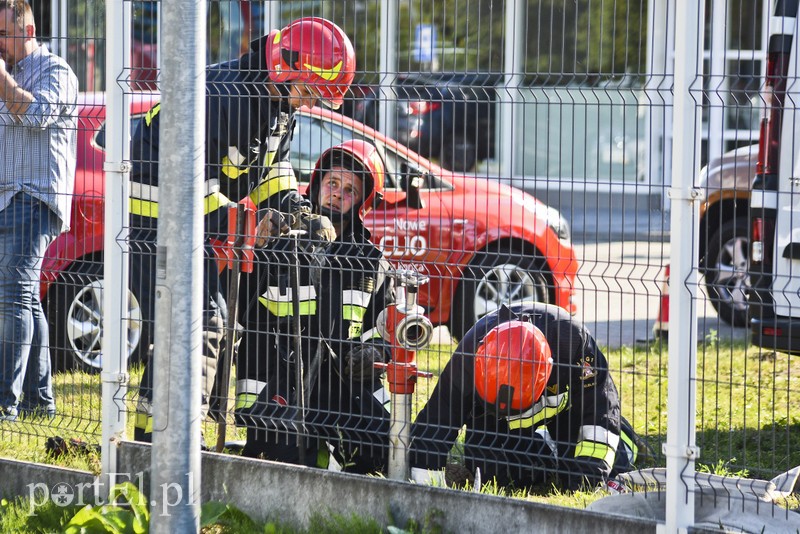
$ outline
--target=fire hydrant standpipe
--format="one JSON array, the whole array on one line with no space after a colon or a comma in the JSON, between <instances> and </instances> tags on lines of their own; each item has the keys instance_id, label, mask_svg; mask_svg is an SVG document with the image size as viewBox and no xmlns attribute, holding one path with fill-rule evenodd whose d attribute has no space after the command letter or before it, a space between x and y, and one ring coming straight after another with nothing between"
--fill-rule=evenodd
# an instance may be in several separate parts
<instances>
[{"instance_id":1,"label":"fire hydrant standpipe","mask_svg":"<svg viewBox=\"0 0 800 534\"><path fill-rule=\"evenodd\" d=\"M378 326L384 339L390 343L392 348L391 361L387 364L375 364L376 368L386 369L390 393L391 411L389 438L389 457L388 474L390 479L405 480L409 479L409 468L408 453L410 442L411 412L411 397L414 392L416 381L419 376L431 377L432 373L419 371L415 361L416 351L426 347L430 343L433 329L431 322L424 314L424 309L416 303L419 287L428 282L428 277L413 270L398 269L389 274L399 283L398 301L383 310L378 319Z\"/></svg>"}]
</instances>

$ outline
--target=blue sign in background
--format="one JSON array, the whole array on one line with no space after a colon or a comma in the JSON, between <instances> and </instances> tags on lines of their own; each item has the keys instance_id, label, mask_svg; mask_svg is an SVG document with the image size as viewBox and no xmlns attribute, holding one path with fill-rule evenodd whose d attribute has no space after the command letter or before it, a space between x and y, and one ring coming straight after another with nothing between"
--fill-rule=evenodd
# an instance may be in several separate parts
<instances>
[{"instance_id":1,"label":"blue sign in background","mask_svg":"<svg viewBox=\"0 0 800 534\"><path fill-rule=\"evenodd\" d=\"M414 60L418 62L431 62L433 59L433 51L436 46L437 34L436 27L429 24L417 24L415 31L414 47L412 52Z\"/></svg>"}]
</instances>

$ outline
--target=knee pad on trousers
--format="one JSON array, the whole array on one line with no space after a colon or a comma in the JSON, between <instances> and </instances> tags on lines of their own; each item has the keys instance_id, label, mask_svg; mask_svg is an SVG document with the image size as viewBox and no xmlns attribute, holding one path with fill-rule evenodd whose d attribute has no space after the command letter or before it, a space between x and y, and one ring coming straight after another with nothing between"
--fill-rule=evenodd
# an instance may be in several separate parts
<instances>
[{"instance_id":1,"label":"knee pad on trousers","mask_svg":"<svg viewBox=\"0 0 800 534\"><path fill-rule=\"evenodd\" d=\"M221 353L222 341L224 334L224 322L222 318L218 313L204 320L204 329L202 335L202 383L201 388L203 408L203 416L208 410L209 402L214 386L218 362Z\"/></svg>"}]
</instances>

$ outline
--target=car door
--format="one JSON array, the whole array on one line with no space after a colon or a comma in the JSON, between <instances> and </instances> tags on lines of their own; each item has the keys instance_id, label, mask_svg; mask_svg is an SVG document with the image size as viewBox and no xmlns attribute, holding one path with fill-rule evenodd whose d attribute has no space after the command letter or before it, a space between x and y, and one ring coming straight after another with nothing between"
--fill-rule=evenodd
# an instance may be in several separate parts
<instances>
[{"instance_id":1,"label":"car door","mask_svg":"<svg viewBox=\"0 0 800 534\"><path fill-rule=\"evenodd\" d=\"M797 103L798 91L794 83L788 83L782 120L783 124L780 138L779 171L777 182L777 191L774 249L774 276L772 284L772 295L775 305L775 315L782 317L795 319L800 318L800 160L796 157L800 150L800 107ZM795 36L792 40L791 51L792 60L788 62L787 80L797 80L800 74L797 58L800 53L800 41ZM798 328L794 327L789 337L796 337Z\"/></svg>"},{"instance_id":2,"label":"car door","mask_svg":"<svg viewBox=\"0 0 800 534\"><path fill-rule=\"evenodd\" d=\"M452 253L452 217L442 201L442 194L452 186L389 148L385 148L384 155L388 173L393 177L393 188L386 188L385 201L368 215L365 222L372 233L372 240L381 250L384 256L394 266L400 268L411 268L429 276L428 284L420 290L419 301L434 322L438 321L436 312L442 298L449 298L449 292L442 292L443 281L453 277L452 266L449 260Z\"/></svg>"},{"instance_id":3,"label":"car door","mask_svg":"<svg viewBox=\"0 0 800 534\"><path fill-rule=\"evenodd\" d=\"M775 239L773 294L776 315L786 317L800 317L800 179L794 176L799 176L800 168L796 168L792 178L783 178L778 196Z\"/></svg>"}]
</instances>

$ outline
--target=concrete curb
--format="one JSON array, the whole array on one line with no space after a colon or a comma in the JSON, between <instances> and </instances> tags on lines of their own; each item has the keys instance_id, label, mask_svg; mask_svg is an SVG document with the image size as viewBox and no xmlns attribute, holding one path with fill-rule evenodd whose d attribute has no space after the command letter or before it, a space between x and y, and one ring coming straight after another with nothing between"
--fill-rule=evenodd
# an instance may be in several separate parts
<instances>
[{"instance_id":1,"label":"concrete curb","mask_svg":"<svg viewBox=\"0 0 800 534\"><path fill-rule=\"evenodd\" d=\"M528 532L535 527L536 532L551 533L590 531L594 534L628 532L656 532L656 521L601 514L574 509L474 493L412 484L365 476L340 473L213 453L204 453L202 460L202 499L233 503L254 519L267 520L271 517L305 527L313 514L328 509L346 517L353 514L375 520L385 528L389 525L404 526L413 520L420 526L426 523L439 525L444 532L474 533L493 532ZM149 445L123 441L119 449L120 471L133 473L144 472L146 481L150 458Z\"/></svg>"},{"instance_id":2,"label":"concrete curb","mask_svg":"<svg viewBox=\"0 0 800 534\"><path fill-rule=\"evenodd\" d=\"M202 459L201 500L214 500L233 504L256 520L278 519L305 528L312 514L331 510L346 517L353 514L376 521L385 528L389 525L404 526L413 520L419 525L438 525L443 532L475 533L490 532L525 532L556 533L590 531L594 534L628 532L655 533L657 524L654 520L624 517L474 493L405 483L357 475L352 475L205 452ZM29 496L30 484L41 484L44 489L67 483L74 490L78 484L92 485L96 477L86 472L2 459L0 466L4 496ZM119 481L129 478L149 494L150 445L122 441L119 446Z\"/></svg>"}]
</instances>

